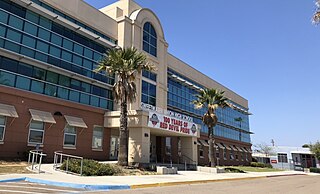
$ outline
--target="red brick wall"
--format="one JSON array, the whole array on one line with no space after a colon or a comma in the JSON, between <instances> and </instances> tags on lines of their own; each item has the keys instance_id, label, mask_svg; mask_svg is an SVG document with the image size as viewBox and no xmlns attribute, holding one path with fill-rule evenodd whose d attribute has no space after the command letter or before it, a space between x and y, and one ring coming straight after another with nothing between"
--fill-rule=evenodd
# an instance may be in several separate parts
<instances>
[{"instance_id":1,"label":"red brick wall","mask_svg":"<svg viewBox=\"0 0 320 194\"><path fill-rule=\"evenodd\" d=\"M12 159L23 158L26 151L35 148L32 146L28 146L28 142L29 124L31 117L28 109L33 109L50 112L53 115L57 110L63 114L82 118L89 128L83 130L77 127L77 132L76 149L64 149L63 147L64 129L66 122L63 116L54 116L57 123L50 126L50 124L45 124L44 143L43 147L41 149L47 154L46 161L52 160L54 151L62 151L65 153L76 155L99 160L107 160L109 156L110 134L110 129L104 129L103 151L92 151L92 138L93 126L96 125L103 126L104 122L104 110L83 105L33 93L0 86L0 103L7 104L15 106L19 116L12 122L13 118L8 118L5 132L4 143L0 145L0 158L5 159Z\"/></svg>"}]
</instances>

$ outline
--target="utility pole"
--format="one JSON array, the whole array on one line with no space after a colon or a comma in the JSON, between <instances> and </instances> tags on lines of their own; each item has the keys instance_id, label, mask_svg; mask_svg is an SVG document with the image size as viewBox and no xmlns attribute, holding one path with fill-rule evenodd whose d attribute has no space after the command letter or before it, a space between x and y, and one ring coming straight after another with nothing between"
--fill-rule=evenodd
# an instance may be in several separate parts
<instances>
[{"instance_id":1,"label":"utility pole","mask_svg":"<svg viewBox=\"0 0 320 194\"><path fill-rule=\"evenodd\" d=\"M275 143L273 139L271 139L271 143L274 148L275 144Z\"/></svg>"}]
</instances>

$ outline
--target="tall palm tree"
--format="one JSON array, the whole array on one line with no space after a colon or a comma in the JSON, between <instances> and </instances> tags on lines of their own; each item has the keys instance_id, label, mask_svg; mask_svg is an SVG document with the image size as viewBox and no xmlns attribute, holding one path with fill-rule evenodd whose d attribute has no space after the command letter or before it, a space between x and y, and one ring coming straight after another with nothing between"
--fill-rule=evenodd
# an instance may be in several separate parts
<instances>
[{"instance_id":1,"label":"tall palm tree","mask_svg":"<svg viewBox=\"0 0 320 194\"><path fill-rule=\"evenodd\" d=\"M120 119L119 136L120 142L119 147L118 164L124 166L128 166L128 116L127 103L131 103L135 101L136 97L136 85L135 83L137 74L141 74L141 70L154 70L154 66L147 61L147 57L142 53L138 51L135 47L122 49L123 48L112 49L107 52L105 57L99 62L96 72L105 72L106 75L115 74L116 78L116 81L113 87L113 93L114 101L120 105Z\"/></svg>"},{"instance_id":2,"label":"tall palm tree","mask_svg":"<svg viewBox=\"0 0 320 194\"><path fill-rule=\"evenodd\" d=\"M316 6L316 10L314 14L312 19L314 24L319 24L320 22L320 0L316 0L315 2Z\"/></svg>"},{"instance_id":3,"label":"tall palm tree","mask_svg":"<svg viewBox=\"0 0 320 194\"><path fill-rule=\"evenodd\" d=\"M215 113L215 112L219 107L223 108L230 105L227 103L228 98L224 97L224 91L222 91L215 89L204 89L199 92L196 96L197 99L193 101L193 105L194 104L196 108L206 108L207 110L205 114L203 115L202 120L204 124L208 127L209 145L209 159L211 167L215 166L214 155L214 151L213 147L214 143L214 138L213 129L216 125L218 121L218 119Z\"/></svg>"}]
</instances>

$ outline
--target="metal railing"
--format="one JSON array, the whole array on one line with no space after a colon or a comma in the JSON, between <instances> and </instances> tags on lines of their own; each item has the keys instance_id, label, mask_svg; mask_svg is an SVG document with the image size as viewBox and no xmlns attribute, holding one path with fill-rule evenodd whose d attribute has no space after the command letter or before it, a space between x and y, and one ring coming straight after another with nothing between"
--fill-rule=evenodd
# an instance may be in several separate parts
<instances>
[{"instance_id":1,"label":"metal railing","mask_svg":"<svg viewBox=\"0 0 320 194\"><path fill-rule=\"evenodd\" d=\"M31 170L34 171L36 163L37 165L38 163L38 173L41 173L41 167L43 156L48 156L42 152L44 151L42 150L31 150L29 151L28 162L28 166L31 162Z\"/></svg>"},{"instance_id":2,"label":"metal railing","mask_svg":"<svg viewBox=\"0 0 320 194\"><path fill-rule=\"evenodd\" d=\"M197 161L192 160L191 158L185 155L183 155L181 156L182 160L183 162L184 160L185 170L186 172L188 168L187 169L187 165L191 165L189 164L193 165L197 165ZM188 159L188 163L187 161Z\"/></svg>"},{"instance_id":3,"label":"metal railing","mask_svg":"<svg viewBox=\"0 0 320 194\"><path fill-rule=\"evenodd\" d=\"M63 154L62 151L58 151L54 152L54 164L53 166L54 170L58 170L66 159L66 166L64 171L67 173L69 172L69 164L70 158L73 159L77 159L81 160L80 163L80 171L79 175L82 176L83 166L83 157L76 156L67 154ZM71 172L77 174L79 173Z\"/></svg>"}]
</instances>

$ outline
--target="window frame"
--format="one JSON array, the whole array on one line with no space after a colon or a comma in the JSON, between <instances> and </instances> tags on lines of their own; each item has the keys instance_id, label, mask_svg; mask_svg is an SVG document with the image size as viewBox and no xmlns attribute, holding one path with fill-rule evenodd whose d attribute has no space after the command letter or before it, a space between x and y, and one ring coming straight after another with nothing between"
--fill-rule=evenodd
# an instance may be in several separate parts
<instances>
[{"instance_id":1,"label":"window frame","mask_svg":"<svg viewBox=\"0 0 320 194\"><path fill-rule=\"evenodd\" d=\"M4 124L0 124L0 128L4 128L3 129L2 137L0 137L0 143L4 142L5 137L6 125L7 117L5 116L0 116L1 117L5 118L4 119Z\"/></svg>"},{"instance_id":2,"label":"window frame","mask_svg":"<svg viewBox=\"0 0 320 194\"><path fill-rule=\"evenodd\" d=\"M158 37L157 32L151 22L148 21L144 23L142 30L142 39L141 37L142 43L142 50L147 53L151 55L152 56L157 58L158 52ZM152 44L152 38L155 39L155 45ZM145 30L145 26L148 25L149 25L149 29L147 30ZM155 50L154 53L151 50L151 48ZM147 37L148 40L145 40L144 37ZM154 31L154 35L152 34L152 30ZM146 48L145 49L145 44L148 47Z\"/></svg>"},{"instance_id":3,"label":"window frame","mask_svg":"<svg viewBox=\"0 0 320 194\"><path fill-rule=\"evenodd\" d=\"M42 145L44 144L45 130L45 123L43 122L32 120L31 121L29 125L28 141L28 145L38 145L36 144ZM35 142L30 142L30 137L31 131L43 132L42 133L42 139L41 137L42 142L41 143ZM42 123L43 128L42 130L40 129L36 129L31 127L32 122Z\"/></svg>"},{"instance_id":4,"label":"window frame","mask_svg":"<svg viewBox=\"0 0 320 194\"><path fill-rule=\"evenodd\" d=\"M200 158L204 158L204 147L205 146L201 145L199 147L199 156ZM202 154L201 155L201 153L202 153Z\"/></svg>"},{"instance_id":5,"label":"window frame","mask_svg":"<svg viewBox=\"0 0 320 194\"><path fill-rule=\"evenodd\" d=\"M92 141L92 149L95 150L103 150L103 146L104 132L104 128L103 126L95 125L93 126ZM99 129L100 128L102 132L101 141L101 147L95 147L94 144L94 140L96 136L94 135L94 131L95 129Z\"/></svg>"},{"instance_id":6,"label":"window frame","mask_svg":"<svg viewBox=\"0 0 320 194\"><path fill-rule=\"evenodd\" d=\"M288 163L288 154L286 153L278 153L277 155L278 159L278 163Z\"/></svg>"},{"instance_id":7,"label":"window frame","mask_svg":"<svg viewBox=\"0 0 320 194\"><path fill-rule=\"evenodd\" d=\"M77 140L77 131L76 127L73 127L67 124L66 125L64 128L64 135L63 144L63 148L76 148ZM66 145L65 143L66 135L75 136L75 140L74 145ZM67 127L74 128L75 132L74 134L72 133L66 133L66 129Z\"/></svg>"}]
</instances>

